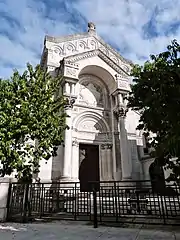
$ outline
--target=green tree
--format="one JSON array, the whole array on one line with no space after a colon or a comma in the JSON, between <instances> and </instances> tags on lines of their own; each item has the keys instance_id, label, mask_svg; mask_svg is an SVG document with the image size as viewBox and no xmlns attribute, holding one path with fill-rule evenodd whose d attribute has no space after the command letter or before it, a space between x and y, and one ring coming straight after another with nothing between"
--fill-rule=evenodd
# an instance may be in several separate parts
<instances>
[{"instance_id":1,"label":"green tree","mask_svg":"<svg viewBox=\"0 0 180 240\"><path fill-rule=\"evenodd\" d=\"M180 46L176 40L173 40L171 44L167 47L167 51L161 53L157 55L151 55L151 60L144 63L144 66L135 65L132 72L132 76L134 76L134 83L132 86L132 91L129 96L129 107L137 111L141 114L140 123L137 129L143 129L146 133L151 132L156 135L152 140L151 146L156 150L152 153L159 161L161 165L171 168L173 172L170 177L176 180L180 178ZM177 161L171 161L172 157L177 157Z\"/></svg>"},{"instance_id":2,"label":"green tree","mask_svg":"<svg viewBox=\"0 0 180 240\"><path fill-rule=\"evenodd\" d=\"M27 64L27 70L21 75L17 70L9 80L0 80L0 162L1 160L0 173L1 176L8 175L15 171L17 172L17 177L24 180L24 181L32 179L32 174L38 172L40 160L44 159L46 161L52 156L57 155L57 147L62 143L64 131L67 127L65 123L66 115L64 109L66 103L61 93L59 95L60 87L61 77L52 77L47 71L43 71L39 65L36 66L34 70L30 64Z\"/></svg>"}]
</instances>

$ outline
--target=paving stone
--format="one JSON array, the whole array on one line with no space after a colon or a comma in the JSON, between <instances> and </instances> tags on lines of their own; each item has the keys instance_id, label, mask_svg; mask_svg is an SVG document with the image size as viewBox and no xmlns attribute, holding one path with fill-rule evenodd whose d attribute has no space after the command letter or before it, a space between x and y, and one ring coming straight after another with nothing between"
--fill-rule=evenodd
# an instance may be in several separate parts
<instances>
[{"instance_id":1,"label":"paving stone","mask_svg":"<svg viewBox=\"0 0 180 240\"><path fill-rule=\"evenodd\" d=\"M138 228L121 228L98 226L100 228L94 229L92 225L88 225L87 223L81 222L76 223L72 222L60 221L61 222L41 223L22 224L14 223L8 223L0 224L0 240L32 240L30 239L37 240L60 240L58 239L65 240L93 240L97 239L102 240L146 240L172 240L177 239L175 240L180 240L180 231L178 231L178 228L171 230L159 229L158 231L157 227L154 229L148 229Z\"/></svg>"}]
</instances>

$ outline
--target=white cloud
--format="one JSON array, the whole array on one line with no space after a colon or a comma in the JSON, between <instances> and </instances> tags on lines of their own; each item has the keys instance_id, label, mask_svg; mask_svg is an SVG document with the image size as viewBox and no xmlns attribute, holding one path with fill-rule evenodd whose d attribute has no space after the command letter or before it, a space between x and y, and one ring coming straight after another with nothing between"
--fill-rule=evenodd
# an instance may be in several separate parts
<instances>
[{"instance_id":1,"label":"white cloud","mask_svg":"<svg viewBox=\"0 0 180 240\"><path fill-rule=\"evenodd\" d=\"M160 52L175 38L180 41L180 19L179 14L180 4L179 0L126 0L78 0L74 1L68 0L63 1L59 0L50 1L20 0L13 1L11 0L0 0L0 6L1 12L0 19L1 23L0 28L0 76L5 77L10 76L12 66L16 66L22 70L28 61L36 65L40 60L40 54L42 50L43 41L45 34L57 36L69 34L75 31L80 33L84 26L84 18L88 21L92 21L96 23L98 33L107 41L118 48L125 57L137 62L141 62L151 54ZM75 21L77 17L81 20L78 27ZM150 26L145 28L151 21L153 21L153 28ZM175 30L173 24L177 25Z\"/></svg>"}]
</instances>

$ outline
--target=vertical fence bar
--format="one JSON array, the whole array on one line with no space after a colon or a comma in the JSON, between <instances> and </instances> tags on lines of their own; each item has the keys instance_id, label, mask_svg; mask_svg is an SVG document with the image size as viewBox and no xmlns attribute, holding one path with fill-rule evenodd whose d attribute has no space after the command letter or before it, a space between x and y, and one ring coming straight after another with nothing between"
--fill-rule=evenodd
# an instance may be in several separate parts
<instances>
[{"instance_id":1,"label":"vertical fence bar","mask_svg":"<svg viewBox=\"0 0 180 240\"><path fill-rule=\"evenodd\" d=\"M163 199L162 195L160 195L161 201L161 205L162 211L163 221L164 225L166 225L166 221L165 212Z\"/></svg>"},{"instance_id":2,"label":"vertical fence bar","mask_svg":"<svg viewBox=\"0 0 180 240\"><path fill-rule=\"evenodd\" d=\"M117 197L117 192L116 187L117 189L116 184L116 182L114 182L114 191L115 195L114 193L115 201L115 210L116 218L116 222L118 222L118 210ZM118 197L119 197L119 196L118 195Z\"/></svg>"},{"instance_id":3,"label":"vertical fence bar","mask_svg":"<svg viewBox=\"0 0 180 240\"><path fill-rule=\"evenodd\" d=\"M24 186L24 190L23 205L23 210L22 221L23 223L27 221L27 215L28 201L29 186L29 184L25 184Z\"/></svg>"},{"instance_id":4,"label":"vertical fence bar","mask_svg":"<svg viewBox=\"0 0 180 240\"><path fill-rule=\"evenodd\" d=\"M75 202L74 200L75 203L73 204L75 204L74 209L75 213L74 214L74 220L77 220L77 205L76 207L77 203L77 185L76 187L77 183L75 183L75 185L74 192L75 190L74 195Z\"/></svg>"},{"instance_id":5,"label":"vertical fence bar","mask_svg":"<svg viewBox=\"0 0 180 240\"><path fill-rule=\"evenodd\" d=\"M97 194L95 186L95 184L93 184L93 202L94 216L94 228L97 228L98 226L97 211Z\"/></svg>"},{"instance_id":6,"label":"vertical fence bar","mask_svg":"<svg viewBox=\"0 0 180 240\"><path fill-rule=\"evenodd\" d=\"M40 210L39 217L41 218L43 216L44 208L44 200L43 202L44 198L43 200L44 196L43 198L44 194L44 184L43 183L38 186L40 189Z\"/></svg>"}]
</instances>

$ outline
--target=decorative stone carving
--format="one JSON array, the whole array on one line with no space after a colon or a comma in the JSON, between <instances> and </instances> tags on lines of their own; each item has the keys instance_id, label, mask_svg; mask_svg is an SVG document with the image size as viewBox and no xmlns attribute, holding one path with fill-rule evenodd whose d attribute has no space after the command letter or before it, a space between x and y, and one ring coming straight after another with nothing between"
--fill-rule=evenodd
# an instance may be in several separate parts
<instances>
[{"instance_id":1,"label":"decorative stone carving","mask_svg":"<svg viewBox=\"0 0 180 240\"><path fill-rule=\"evenodd\" d=\"M111 67L118 73L123 77L125 78L129 77L127 76L129 75L124 72L123 71L120 64L118 63L117 65L117 60L115 63L112 58L112 57L106 48L106 51L105 48L100 48L97 50L98 49L90 51L78 54L74 56L70 56L66 58L72 62L76 62L84 59L89 58L96 56L98 56Z\"/></svg>"},{"instance_id":2,"label":"decorative stone carving","mask_svg":"<svg viewBox=\"0 0 180 240\"><path fill-rule=\"evenodd\" d=\"M76 69L70 68L71 67L66 67L66 76L69 76L76 77Z\"/></svg>"},{"instance_id":3,"label":"decorative stone carving","mask_svg":"<svg viewBox=\"0 0 180 240\"><path fill-rule=\"evenodd\" d=\"M64 58L63 62L65 66L74 67L72 68L78 69L79 68L79 64L78 63L74 63L69 60L65 59Z\"/></svg>"},{"instance_id":4,"label":"decorative stone carving","mask_svg":"<svg viewBox=\"0 0 180 240\"><path fill-rule=\"evenodd\" d=\"M74 139L72 142L72 146L79 147L79 141L78 143L77 139Z\"/></svg>"},{"instance_id":5,"label":"decorative stone carving","mask_svg":"<svg viewBox=\"0 0 180 240\"><path fill-rule=\"evenodd\" d=\"M95 24L93 22L89 22L88 25L88 31L91 30L95 30L96 28Z\"/></svg>"},{"instance_id":6,"label":"decorative stone carving","mask_svg":"<svg viewBox=\"0 0 180 240\"><path fill-rule=\"evenodd\" d=\"M75 79L79 80L78 79L78 75L79 65L76 63L72 63L71 61L67 60L63 60L61 64L61 66L62 72L65 77L67 77Z\"/></svg>"},{"instance_id":7,"label":"decorative stone carving","mask_svg":"<svg viewBox=\"0 0 180 240\"><path fill-rule=\"evenodd\" d=\"M88 49L88 42L84 41L85 40L80 40L78 43L78 47L79 51L82 51Z\"/></svg>"},{"instance_id":8,"label":"decorative stone carving","mask_svg":"<svg viewBox=\"0 0 180 240\"><path fill-rule=\"evenodd\" d=\"M69 53L73 53L77 51L76 42L74 45L74 42L69 42L65 43L63 48L64 50L64 54L67 55Z\"/></svg>"},{"instance_id":9,"label":"decorative stone carving","mask_svg":"<svg viewBox=\"0 0 180 240\"><path fill-rule=\"evenodd\" d=\"M80 130L91 132L96 132L96 133L101 131L100 127L98 123L92 119L87 120L89 119L85 120L80 124L79 129Z\"/></svg>"},{"instance_id":10,"label":"decorative stone carving","mask_svg":"<svg viewBox=\"0 0 180 240\"><path fill-rule=\"evenodd\" d=\"M107 149L112 149L112 144L107 144Z\"/></svg>"},{"instance_id":11,"label":"decorative stone carving","mask_svg":"<svg viewBox=\"0 0 180 240\"><path fill-rule=\"evenodd\" d=\"M125 118L127 113L128 109L124 107L118 107L114 109L114 111L115 115L119 118Z\"/></svg>"},{"instance_id":12,"label":"decorative stone carving","mask_svg":"<svg viewBox=\"0 0 180 240\"><path fill-rule=\"evenodd\" d=\"M65 110L72 109L75 102L75 98L71 98L67 97L66 100Z\"/></svg>"},{"instance_id":13,"label":"decorative stone carving","mask_svg":"<svg viewBox=\"0 0 180 240\"><path fill-rule=\"evenodd\" d=\"M105 144L101 144L101 149L103 150L108 149L112 149L112 144L107 143Z\"/></svg>"},{"instance_id":14,"label":"decorative stone carving","mask_svg":"<svg viewBox=\"0 0 180 240\"><path fill-rule=\"evenodd\" d=\"M124 76L124 74L116 74L115 77L117 83L117 87L122 90L130 91L130 87L127 76Z\"/></svg>"},{"instance_id":15,"label":"decorative stone carving","mask_svg":"<svg viewBox=\"0 0 180 240\"><path fill-rule=\"evenodd\" d=\"M106 149L106 144L101 144L101 149L104 150Z\"/></svg>"},{"instance_id":16,"label":"decorative stone carving","mask_svg":"<svg viewBox=\"0 0 180 240\"><path fill-rule=\"evenodd\" d=\"M73 40L73 37L68 39L65 38L58 43L58 38L52 38L48 37L49 42L47 42L48 56L49 54L48 61L52 62L57 63L65 57L67 57L75 55L77 56L82 53L89 53L90 58L93 50L98 50L98 56L100 57L109 64L109 62L111 62L115 68L119 69L119 73L129 74L130 69L128 61L122 57L108 45L101 40L102 39L93 34L86 37L80 37ZM95 24L94 26L92 22L90 25L89 31L93 33L95 32Z\"/></svg>"},{"instance_id":17,"label":"decorative stone carving","mask_svg":"<svg viewBox=\"0 0 180 240\"><path fill-rule=\"evenodd\" d=\"M90 106L94 106L94 107L98 106L102 106L102 104L103 96L102 91L100 87L90 82L91 83L82 83L84 84L80 85L79 100L79 101L82 105L83 104Z\"/></svg>"},{"instance_id":18,"label":"decorative stone carving","mask_svg":"<svg viewBox=\"0 0 180 240\"><path fill-rule=\"evenodd\" d=\"M61 47L58 45L54 45L50 50L52 51L53 57L55 55L59 55L59 56L63 54L63 50L62 47Z\"/></svg>"}]
</instances>

